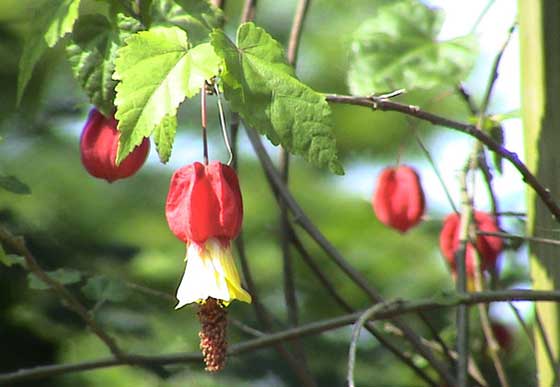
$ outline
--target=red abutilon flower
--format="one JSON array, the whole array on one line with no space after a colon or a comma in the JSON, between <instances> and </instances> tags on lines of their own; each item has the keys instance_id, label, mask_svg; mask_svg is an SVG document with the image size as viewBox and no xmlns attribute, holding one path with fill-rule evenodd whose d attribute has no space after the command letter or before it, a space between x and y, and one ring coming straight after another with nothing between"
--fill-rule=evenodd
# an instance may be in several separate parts
<instances>
[{"instance_id":1,"label":"red abutilon flower","mask_svg":"<svg viewBox=\"0 0 560 387\"><path fill-rule=\"evenodd\" d=\"M148 138L144 138L143 142L137 147L118 165L116 163L120 134L117 128L117 122L114 117L106 117L100 112L97 109L93 108L90 113L82 132L80 142L81 159L84 166L89 173L95 177L104 179L109 182L128 177L136 173L144 163L147 157L149 151L150 143Z\"/></svg>"},{"instance_id":2,"label":"red abutilon flower","mask_svg":"<svg viewBox=\"0 0 560 387\"><path fill-rule=\"evenodd\" d=\"M200 344L207 370L213 372L221 370L225 363L227 346L226 338L227 316L225 308L232 300L237 299L246 302L251 302L251 297L241 286L240 278L233 260L230 243L239 233L241 227L243 214L242 198L237 177L233 169L219 162L215 161L207 165L196 162L181 168L173 174L166 203L166 216L170 229L181 240L186 243L187 249L185 271L177 292L178 308L190 303L197 302L199 306L198 316L201 324Z\"/></svg>"},{"instance_id":3,"label":"red abutilon flower","mask_svg":"<svg viewBox=\"0 0 560 387\"><path fill-rule=\"evenodd\" d=\"M491 328L498 345L506 352L511 350L513 341L512 334L509 327L500 322L494 321L491 324Z\"/></svg>"},{"instance_id":4,"label":"red abutilon flower","mask_svg":"<svg viewBox=\"0 0 560 387\"><path fill-rule=\"evenodd\" d=\"M209 298L218 299L224 306L235 299L251 303L251 297L241 286L240 278L233 260L230 241L237 236L241 228L243 213L242 198L236 173L232 168L219 162L215 161L207 165L196 162L181 168L173 174L166 203L166 216L171 231L181 240L186 243L187 248L185 272L177 292L178 308L193 302L203 303Z\"/></svg>"},{"instance_id":5,"label":"red abutilon flower","mask_svg":"<svg viewBox=\"0 0 560 387\"><path fill-rule=\"evenodd\" d=\"M440 248L444 257L445 257L453 272L455 272L455 253L459 247L460 216L456 213L452 213L445 218L440 235ZM496 261L499 254L503 248L503 241L498 237L483 235L477 235L476 242L476 249L480 255L480 264L482 270L493 270L496 265ZM494 217L490 214L483 212L475 211L473 220L476 224L476 230L486 232L500 232ZM472 244L469 242L466 249L466 271L468 277L473 277L475 269Z\"/></svg>"},{"instance_id":6,"label":"red abutilon flower","mask_svg":"<svg viewBox=\"0 0 560 387\"><path fill-rule=\"evenodd\" d=\"M385 168L381 173L378 179L377 187L372 198L372 205L377 218L384 224L398 230L403 233L420 222L425 209L425 199L418 173L411 167L404 165Z\"/></svg>"}]
</instances>

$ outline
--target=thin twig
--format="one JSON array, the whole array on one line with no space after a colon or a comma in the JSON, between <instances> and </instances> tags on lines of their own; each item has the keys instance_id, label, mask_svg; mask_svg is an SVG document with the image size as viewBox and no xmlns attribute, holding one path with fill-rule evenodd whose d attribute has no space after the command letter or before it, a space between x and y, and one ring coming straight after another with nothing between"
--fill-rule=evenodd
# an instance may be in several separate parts
<instances>
[{"instance_id":1,"label":"thin twig","mask_svg":"<svg viewBox=\"0 0 560 387\"><path fill-rule=\"evenodd\" d=\"M230 139L228 134L224 108L223 107L221 94L218 86L214 81L213 86L214 92L217 97L217 104L219 115L219 120L223 138L226 148L229 154L227 165L231 165L234 157Z\"/></svg>"},{"instance_id":2,"label":"thin twig","mask_svg":"<svg viewBox=\"0 0 560 387\"><path fill-rule=\"evenodd\" d=\"M45 284L64 301L66 306L80 317L88 327L107 347L116 359L121 359L127 356L125 352L120 349L113 338L100 327L95 320L92 313L70 292L66 288L63 284L51 277L43 270L27 247L24 239L15 235L0 225L0 245L4 245L19 255L24 257L26 264L26 268ZM154 366L148 366L147 369L164 378L169 375L168 371L160 367Z\"/></svg>"},{"instance_id":3,"label":"thin twig","mask_svg":"<svg viewBox=\"0 0 560 387\"><path fill-rule=\"evenodd\" d=\"M432 336L439 346L441 351L448 360L448 362L451 366L455 366L455 360L451 354L452 352L433 325L434 324L428 323L430 324L426 324ZM429 321L427 316L422 312L418 312L419 316L421 317L423 321Z\"/></svg>"},{"instance_id":4,"label":"thin twig","mask_svg":"<svg viewBox=\"0 0 560 387\"><path fill-rule=\"evenodd\" d=\"M241 331L250 335L250 336L257 337L261 337L266 335L266 333L252 327L244 323L237 319L234 319L230 317L228 317L231 323Z\"/></svg>"},{"instance_id":5,"label":"thin twig","mask_svg":"<svg viewBox=\"0 0 560 387\"><path fill-rule=\"evenodd\" d=\"M467 177L469 166L467 165L463 170L459 178L461 190L461 209L459 231L458 235L459 241L459 247L454 255L456 272L456 291L462 293L467 291L467 282L466 259L469 240L469 229L472 222L473 210L472 200L467 189ZM457 309L456 315L457 327L457 344L456 344L458 356L457 379L458 387L467 387L468 383L469 351L469 310L467 305L460 305Z\"/></svg>"},{"instance_id":6,"label":"thin twig","mask_svg":"<svg viewBox=\"0 0 560 387\"><path fill-rule=\"evenodd\" d=\"M126 286L132 289L141 293L155 297L172 303L176 303L176 299L173 295L166 292L151 288L146 286L131 282L125 282ZM242 322L235 318L228 316L228 320L235 326L242 331L252 336L260 336L264 335L264 333Z\"/></svg>"},{"instance_id":7,"label":"thin twig","mask_svg":"<svg viewBox=\"0 0 560 387\"><path fill-rule=\"evenodd\" d=\"M415 313L419 311L428 312L443 308L448 308L460 305L472 305L480 303L523 301L539 301L560 302L560 291L546 291L524 290L494 291L459 294L444 294L438 298L424 299L413 301L389 301L379 305L375 313L371 317L369 321L391 319L402 314ZM172 354L148 356L127 354L122 359L112 358L73 364L41 366L8 373L0 374L0 383L14 383L22 380L33 379L75 372L124 365L158 364L163 365L202 361L202 355L198 353L179 353ZM276 344L290 339L318 334L352 324L365 312L361 311L302 325L298 327L266 335L230 346L228 354L232 356L250 352Z\"/></svg>"},{"instance_id":8,"label":"thin twig","mask_svg":"<svg viewBox=\"0 0 560 387\"><path fill-rule=\"evenodd\" d=\"M542 340L546 355L550 364L551 369L556 370L558 365L556 360L548 337L543 325L542 321L538 312L538 309L535 304L534 315L535 321L540 338Z\"/></svg>"},{"instance_id":9,"label":"thin twig","mask_svg":"<svg viewBox=\"0 0 560 387\"><path fill-rule=\"evenodd\" d=\"M374 97L353 96L329 94L325 96L326 100L332 103L337 103L348 104L367 107L378 110L385 111L396 111L431 123L437 125L454 129L473 137L480 141L491 150L497 153L510 162L518 171L521 175L524 181L533 189L543 202L557 221L560 221L560 208L553 197L549 189L543 186L527 167L519 158L515 152L510 151L494 140L490 136L473 125L462 123L421 110L418 106L408 105L389 100L381 100Z\"/></svg>"},{"instance_id":10,"label":"thin twig","mask_svg":"<svg viewBox=\"0 0 560 387\"><path fill-rule=\"evenodd\" d=\"M458 214L458 210L448 189L441 175L437 166L432 157L430 152L426 146L423 142L420 136L416 130L414 130L415 137L417 142L430 164L432 169L436 175L451 207L454 212Z\"/></svg>"},{"instance_id":11,"label":"thin twig","mask_svg":"<svg viewBox=\"0 0 560 387\"><path fill-rule=\"evenodd\" d=\"M500 347L493 331L489 317L487 307L490 305L480 304L478 306L481 325L488 348L488 352L497 374L501 387L509 387L509 382L501 360L499 354ZM484 290L480 260L480 255L474 248L472 252L475 266L474 270L475 290L480 292ZM471 236L476 239L476 235Z\"/></svg>"},{"instance_id":12,"label":"thin twig","mask_svg":"<svg viewBox=\"0 0 560 387\"><path fill-rule=\"evenodd\" d=\"M364 325L377 311L380 308L381 304L377 304L366 310L359 318L354 325L351 338L348 358L347 375L347 379L348 387L355 387L354 378L354 371L356 355L357 344L360 334L361 330Z\"/></svg>"},{"instance_id":13,"label":"thin twig","mask_svg":"<svg viewBox=\"0 0 560 387\"><path fill-rule=\"evenodd\" d=\"M476 30L483 19L495 1L496 0L489 0L482 12L479 15L476 20L471 29L470 34L473 34Z\"/></svg>"},{"instance_id":14,"label":"thin twig","mask_svg":"<svg viewBox=\"0 0 560 387\"><path fill-rule=\"evenodd\" d=\"M299 325L299 315L294 276L293 258L290 251L290 238L288 212L285 202L281 200L279 203L280 215L280 243L282 252L283 264L283 287L289 325L294 328ZM299 0L297 5L292 24L287 51L287 58L289 63L295 67L301 32L307 9L309 4L308 0ZM282 147L280 153L279 166L284 184L288 187L290 160L290 155L286 149ZM294 352L301 362L302 367L306 368L309 374L304 348L300 340L295 340L293 343Z\"/></svg>"},{"instance_id":15,"label":"thin twig","mask_svg":"<svg viewBox=\"0 0 560 387\"><path fill-rule=\"evenodd\" d=\"M152 296L168 301L172 303L176 303L176 297L171 294L139 284L130 282L125 282L126 286L141 293Z\"/></svg>"},{"instance_id":16,"label":"thin twig","mask_svg":"<svg viewBox=\"0 0 560 387\"><path fill-rule=\"evenodd\" d=\"M488 382L484 378L471 354L469 362L469 374L474 381L480 385L480 387L488 387ZM441 345L437 342L422 338L423 343L433 349L439 352L443 352ZM403 334L399 329L388 323L385 323L385 331L393 334L402 338ZM450 349L449 354L455 363L457 362L458 356L457 352ZM426 313L421 311L417 313Z\"/></svg>"},{"instance_id":17,"label":"thin twig","mask_svg":"<svg viewBox=\"0 0 560 387\"><path fill-rule=\"evenodd\" d=\"M493 187L493 177L490 166L487 159L486 153L482 148L479 155L479 168L482 173L487 191L488 196L490 200L491 212L495 219L499 228L500 224L500 219L496 215L499 211L499 207L498 203L497 196Z\"/></svg>"},{"instance_id":18,"label":"thin twig","mask_svg":"<svg viewBox=\"0 0 560 387\"><path fill-rule=\"evenodd\" d=\"M344 311L348 313L355 312L355 309L348 303L344 299L339 293L336 288L322 271L320 267L306 250L301 241L297 236L292 228L290 230L292 234L291 241L303 260L308 266L329 294ZM401 361L412 370L429 385L433 387L437 387L438 383L433 380L427 373L416 365L410 355L406 353L400 348L394 345L382 335L382 333L374 326L372 322L367 322L365 326L368 331L378 340L378 342L392 353Z\"/></svg>"},{"instance_id":19,"label":"thin twig","mask_svg":"<svg viewBox=\"0 0 560 387\"><path fill-rule=\"evenodd\" d=\"M480 113L478 113L478 108L474 102L472 97L470 93L466 90L463 84L459 84L457 87L457 91L462 98L463 100L466 104L470 113L475 116L476 116Z\"/></svg>"},{"instance_id":20,"label":"thin twig","mask_svg":"<svg viewBox=\"0 0 560 387\"><path fill-rule=\"evenodd\" d=\"M353 282L366 293L373 302L382 302L383 298L379 292L368 284L368 281L355 269L348 263L338 251L322 234L308 217L288 190L284 185L280 176L274 166L260 139L259 135L253 129L246 126L246 131L256 153L262 165L269 182L278 192L280 196L286 203L296 220L302 227ZM395 320L394 323L404 332L405 336L415 348L433 367L438 373L448 384L453 385L455 382L453 377L444 365L436 358L431 350L423 345L418 335L407 325L403 321Z\"/></svg>"},{"instance_id":21,"label":"thin twig","mask_svg":"<svg viewBox=\"0 0 560 387\"><path fill-rule=\"evenodd\" d=\"M245 253L245 248L241 234L235 242L242 264L242 268L249 292L253 295L253 301L255 312L261 326L265 331L272 329L272 323L268 312L260 302ZM308 387L315 387L315 382L310 374L308 369L301 364L280 342L275 348L284 359L297 376L301 384ZM237 145L239 121L239 117L237 113L233 113L231 123L231 133L233 152L233 167L237 170ZM257 0L246 0L244 6L241 18L241 24L254 19Z\"/></svg>"},{"instance_id":22,"label":"thin twig","mask_svg":"<svg viewBox=\"0 0 560 387\"><path fill-rule=\"evenodd\" d=\"M490 76L483 99L480 106L479 113L483 118L486 113L493 90L495 82L498 78L499 74L499 68L501 60L506 49L517 26L517 22L515 22L509 29L505 40L499 50L495 58L491 69Z\"/></svg>"},{"instance_id":23,"label":"thin twig","mask_svg":"<svg viewBox=\"0 0 560 387\"><path fill-rule=\"evenodd\" d=\"M479 305L479 315L482 328L488 347L488 352L497 374L502 387L509 387L509 382L498 352L500 349L491 326L486 305ZM501 59L508 45L516 25L514 23L509 30L508 35L497 54L494 60L479 111L478 118L477 129L482 131L486 118L486 114L495 83L498 78ZM492 203L492 211L495 215L497 211L497 203L495 194L492 185L492 176L487 165L485 152L480 142L475 142L465 173L465 176L469 169L473 172L473 192L474 190L474 172L479 168L483 173L484 178ZM480 292L484 289L480 263L480 256L474 247L472 253L475 269L474 275L475 289ZM468 232L467 237L473 240L477 239L476 230L476 222L467 223ZM467 202L468 206L464 209L471 212L468 216L472 220L473 207L472 200L467 196ZM463 187L466 193L466 179Z\"/></svg>"},{"instance_id":24,"label":"thin twig","mask_svg":"<svg viewBox=\"0 0 560 387\"><path fill-rule=\"evenodd\" d=\"M241 23L246 23L244 22L250 21L254 19L257 0L246 0L244 4L244 5L241 18Z\"/></svg>"},{"instance_id":25,"label":"thin twig","mask_svg":"<svg viewBox=\"0 0 560 387\"><path fill-rule=\"evenodd\" d=\"M205 82L201 89L201 125L202 129L203 151L203 160L205 165L207 165L209 160L208 153L207 127L207 118L206 91Z\"/></svg>"},{"instance_id":26,"label":"thin twig","mask_svg":"<svg viewBox=\"0 0 560 387\"><path fill-rule=\"evenodd\" d=\"M512 302L508 302L508 304L510 308L514 314L517 320L522 327L524 332L528 339L533 353L535 353L535 345L533 335L531 330L527 324L525 322L521 314L517 308Z\"/></svg>"},{"instance_id":27,"label":"thin twig","mask_svg":"<svg viewBox=\"0 0 560 387\"><path fill-rule=\"evenodd\" d=\"M272 322L269 313L261 302L256 288L246 255L243 234L242 232L234 242L239 257L243 274L247 288L252 297L252 302L258 322L261 327L264 331L272 331ZM312 379L307 372L290 352L279 342L274 347L298 377L302 385L311 387L316 385ZM237 129L232 131L232 142L234 149L234 153L236 156L237 134ZM232 120L233 129L239 122L236 116ZM237 158L234 158L234 168L237 168Z\"/></svg>"},{"instance_id":28,"label":"thin twig","mask_svg":"<svg viewBox=\"0 0 560 387\"><path fill-rule=\"evenodd\" d=\"M305 18L309 4L309 0L299 0L296 9L290 33L290 36L288 44L287 55L288 63L295 66L301 35L301 31L303 26L303 22Z\"/></svg>"},{"instance_id":29,"label":"thin twig","mask_svg":"<svg viewBox=\"0 0 560 387\"><path fill-rule=\"evenodd\" d=\"M494 236L506 239L521 240L538 243L554 245L560 245L560 240L544 238L527 236L523 235L517 235L504 232L497 232L477 231L477 234L480 235Z\"/></svg>"},{"instance_id":30,"label":"thin twig","mask_svg":"<svg viewBox=\"0 0 560 387\"><path fill-rule=\"evenodd\" d=\"M27 247L23 238L14 236L6 229L0 226L0 240L2 244L10 249L14 252L24 257L28 270L43 282L65 302L67 306L83 320L89 328L109 349L116 358L120 358L125 355L120 349L115 342L97 323L91 316L86 308L80 303L76 297L65 288L62 284L45 273Z\"/></svg>"}]
</instances>

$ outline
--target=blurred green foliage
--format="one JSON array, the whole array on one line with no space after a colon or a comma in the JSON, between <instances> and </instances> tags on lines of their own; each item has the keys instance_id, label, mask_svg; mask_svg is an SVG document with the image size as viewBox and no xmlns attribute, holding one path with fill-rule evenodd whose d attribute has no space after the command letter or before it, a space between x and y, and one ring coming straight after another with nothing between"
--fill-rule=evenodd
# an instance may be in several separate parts
<instances>
[{"instance_id":1,"label":"blurred green foliage","mask_svg":"<svg viewBox=\"0 0 560 387\"><path fill-rule=\"evenodd\" d=\"M0 189L0 221L19 234L23 234L40 264L47 270L72 270L77 273L67 287L91 309L96 319L127 352L150 355L198 351L198 323L193 305L175 312L172 296L183 272L185 246L168 231L163 211L169 178L180 159L196 160L201 153L187 154L176 143L168 166L157 165L155 156L135 177L111 184L91 178L81 167L77 134L88 113L87 97L79 89L61 49L52 50L38 63L20 107L15 109L17 66L33 0L5 0L0 3L0 142L0 174L19 178L30 187L32 194L23 196ZM336 179L296 158L291 165L290 187L313 221L341 252L385 297L428 297L453 286L437 247L439 224L427 221L404 236L384 227L375 219L369 202L351 193L351 187L341 187ZM25 270L18 265L0 266L0 372L44 364L77 362L109 356L108 351L52 293L28 288ZM296 72L303 81L319 92L349 93L346 83L351 43L357 26L376 15L379 7L391 1L356 0L352 1L313 0L304 29ZM17 386L205 386L298 386L296 378L273 348L229 358L227 368L218 375L207 375L199 364L169 367L175 374L164 382L148 371L132 367L118 367L21 383ZM282 288L282 257L279 245L279 211L262 171L242 135L239 173L245 202L244 237L249 261L261 299L275 315L274 330L288 326ZM376 113L359 107L333 106L337 140L343 164L358 160L370 163L385 159L394 160L401 145L416 153L407 119L393 113ZM320 386L343 386L351 331L349 327L302 340L311 370ZM356 379L359 386L416 386L421 384L415 375L365 332L359 345ZM293 250L301 322L309 322L343 313ZM402 99L446 116L466 120L466 110L448 83L422 92L411 92ZM283 43L287 40L295 2L260 1L255 21ZM368 299L352 284L311 240L297 229L307 248L340 292L356 308L368 307ZM533 371L528 341L516 330L513 350L504 357L513 386L531 386ZM180 111L178 136L194 141L199 150L197 103L191 101ZM493 386L495 380L474 315L473 334L476 358ZM450 344L454 340L453 310L428 315ZM234 302L229 308L231 317L260 329L251 305ZM231 33L242 8L242 1L226 1L226 31ZM223 155L216 117L212 118L211 154ZM232 324L229 341L235 343L250 338ZM430 337L425 328L414 318L406 318L418 332ZM163 297L142 291L143 286L165 293ZM103 2L82 2L82 12ZM375 175L365 176L374 186ZM418 366L428 367L418 358Z\"/></svg>"}]
</instances>

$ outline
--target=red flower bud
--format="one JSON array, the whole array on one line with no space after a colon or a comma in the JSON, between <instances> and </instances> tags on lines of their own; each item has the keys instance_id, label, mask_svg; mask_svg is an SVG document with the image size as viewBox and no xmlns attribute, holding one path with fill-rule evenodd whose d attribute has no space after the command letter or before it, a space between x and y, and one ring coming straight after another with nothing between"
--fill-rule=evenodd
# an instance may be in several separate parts
<instances>
[{"instance_id":1,"label":"red flower bud","mask_svg":"<svg viewBox=\"0 0 560 387\"><path fill-rule=\"evenodd\" d=\"M377 187L372 199L372 205L376 215L381 222L404 233L420 221L425 209L425 199L418 174L414 169L408 166L403 165L401 166L385 168L379 176Z\"/></svg>"},{"instance_id":2,"label":"red flower bud","mask_svg":"<svg viewBox=\"0 0 560 387\"><path fill-rule=\"evenodd\" d=\"M242 199L238 181L235 171L230 167L214 160L208 166L197 162L177 170L172 177L166 204L166 216L170 228L177 237L186 243L193 242L200 245L210 238L217 238L224 242L233 239L238 235L242 223L243 213Z\"/></svg>"},{"instance_id":3,"label":"red flower bud","mask_svg":"<svg viewBox=\"0 0 560 387\"><path fill-rule=\"evenodd\" d=\"M128 177L136 173L144 163L147 157L150 146L149 138L145 138L141 144L137 147L117 166L116 161L120 134L117 129L117 122L113 117L107 118L100 113L97 109L93 108L90 113L81 135L80 146L82 163L86 169L92 176L104 179L110 182L120 179Z\"/></svg>"},{"instance_id":4,"label":"red flower bud","mask_svg":"<svg viewBox=\"0 0 560 387\"><path fill-rule=\"evenodd\" d=\"M453 213L446 217L440 235L440 248L443 255L451 266L453 272L455 272L455 253L459 247L459 238L460 218L458 214ZM502 250L503 246L502 240L498 237L478 235L476 239L476 248L480 255L482 270L489 270L495 268L497 257ZM499 229L493 216L487 213L475 211L474 216L477 231L492 232L499 232ZM473 246L468 242L466 252L466 270L468 276L474 276Z\"/></svg>"},{"instance_id":5,"label":"red flower bud","mask_svg":"<svg viewBox=\"0 0 560 387\"><path fill-rule=\"evenodd\" d=\"M512 335L509 328L505 325L499 322L491 322L491 328L495 338L498 344L502 349L506 351L510 351L512 346Z\"/></svg>"}]
</instances>

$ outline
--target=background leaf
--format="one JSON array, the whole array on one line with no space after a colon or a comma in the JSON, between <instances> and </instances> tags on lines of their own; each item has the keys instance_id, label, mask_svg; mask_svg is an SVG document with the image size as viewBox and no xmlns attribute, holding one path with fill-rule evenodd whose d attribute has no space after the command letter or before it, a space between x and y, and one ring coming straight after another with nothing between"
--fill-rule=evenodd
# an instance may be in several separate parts
<instances>
[{"instance_id":1,"label":"background leaf","mask_svg":"<svg viewBox=\"0 0 560 387\"><path fill-rule=\"evenodd\" d=\"M13 254L6 254L6 253L1 245L0 246L0 264L2 264L8 267L10 267L14 265L16 265L24 267L25 265L25 259L24 257Z\"/></svg>"},{"instance_id":2,"label":"background leaf","mask_svg":"<svg viewBox=\"0 0 560 387\"><path fill-rule=\"evenodd\" d=\"M198 44L209 40L209 35L213 28L219 27L224 20L222 11L213 6L207 0L160 0L155 3L153 7L153 15L154 24L171 24L180 27L188 33L190 41L194 44Z\"/></svg>"},{"instance_id":3,"label":"background leaf","mask_svg":"<svg viewBox=\"0 0 560 387\"><path fill-rule=\"evenodd\" d=\"M160 160L163 164L167 163L171 155L172 147L175 137L177 125L177 120L176 116L171 116L167 115L162 121L162 122L155 127L153 135L154 140Z\"/></svg>"},{"instance_id":4,"label":"background leaf","mask_svg":"<svg viewBox=\"0 0 560 387\"><path fill-rule=\"evenodd\" d=\"M80 0L48 0L37 5L32 22L30 35L26 40L20 62L20 72L18 77L17 100L19 105L26 86L30 79L33 69L47 47L54 47L60 38L64 37L67 33L71 32L74 24L78 17L78 11Z\"/></svg>"},{"instance_id":5,"label":"background leaf","mask_svg":"<svg viewBox=\"0 0 560 387\"><path fill-rule=\"evenodd\" d=\"M158 27L148 31L139 32L127 39L127 44L118 51L114 78L121 81L116 88L115 104L117 108L116 116L121 134L117 162L119 162L138 145L142 142L142 138L150 136L156 125L160 124L166 115L175 115L179 104L187 97L192 97L198 93L204 81L216 75L218 71L219 60L209 44L201 44L189 50L186 32L177 27Z\"/></svg>"},{"instance_id":6,"label":"background leaf","mask_svg":"<svg viewBox=\"0 0 560 387\"><path fill-rule=\"evenodd\" d=\"M67 53L74 75L92 102L106 117L114 114L114 101L116 81L112 79L117 50L124 44L124 40L133 33L142 29L142 25L136 19L119 14L116 16L117 24L113 25L108 19L101 15L86 15L80 18L74 26L71 43L67 47Z\"/></svg>"},{"instance_id":7,"label":"background leaf","mask_svg":"<svg viewBox=\"0 0 560 387\"><path fill-rule=\"evenodd\" d=\"M122 302L129 296L129 290L123 282L113 279L103 275L96 275L96 276L89 278L86 284L82 288L82 292L89 298L94 301L105 301Z\"/></svg>"},{"instance_id":8,"label":"background leaf","mask_svg":"<svg viewBox=\"0 0 560 387\"><path fill-rule=\"evenodd\" d=\"M379 9L376 16L364 22L355 33L352 45L352 54L348 76L348 83L352 94L367 95L399 88L413 89L418 88L427 89L443 85L453 86L466 77L474 62L475 47L471 36L441 42L436 40L444 18L441 12L429 8L419 2L407 0L392 3Z\"/></svg>"},{"instance_id":9,"label":"background leaf","mask_svg":"<svg viewBox=\"0 0 560 387\"><path fill-rule=\"evenodd\" d=\"M83 275L78 271L73 269L69 269L59 268L58 270L45 272L48 276L64 285L68 285L76 283L80 281ZM30 272L28 275L28 285L31 289L40 290L44 290L49 289L49 286L32 273Z\"/></svg>"},{"instance_id":10,"label":"background leaf","mask_svg":"<svg viewBox=\"0 0 560 387\"><path fill-rule=\"evenodd\" d=\"M237 48L222 31L215 30L212 36L212 42L217 53L225 59L227 72L223 75L225 96L230 102L233 110L238 111L248 124L267 136L274 145L280 144L292 153L302 155L310 162L318 166L328 166L333 173L344 174L337 157L336 142L332 129L331 109L322 95L314 91L293 76L293 69L286 63L282 46L263 30L251 23L246 23L240 26L237 36Z\"/></svg>"},{"instance_id":11,"label":"background leaf","mask_svg":"<svg viewBox=\"0 0 560 387\"><path fill-rule=\"evenodd\" d=\"M8 176L0 175L0 187L7 191L17 194L31 194L30 188L24 183L14 176Z\"/></svg>"}]
</instances>

